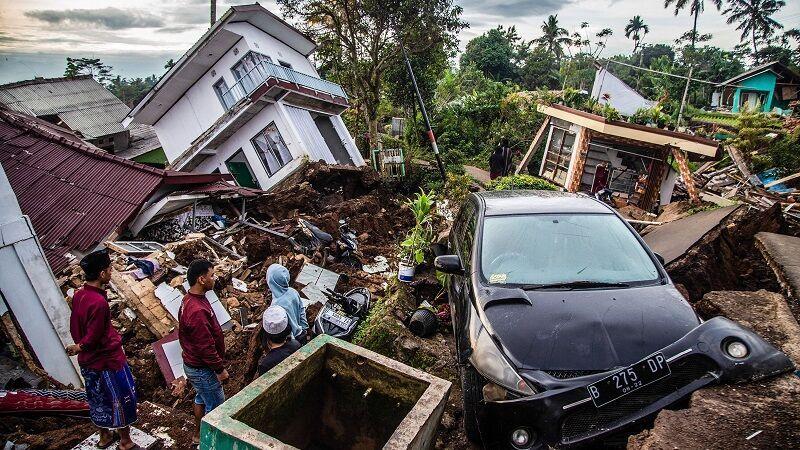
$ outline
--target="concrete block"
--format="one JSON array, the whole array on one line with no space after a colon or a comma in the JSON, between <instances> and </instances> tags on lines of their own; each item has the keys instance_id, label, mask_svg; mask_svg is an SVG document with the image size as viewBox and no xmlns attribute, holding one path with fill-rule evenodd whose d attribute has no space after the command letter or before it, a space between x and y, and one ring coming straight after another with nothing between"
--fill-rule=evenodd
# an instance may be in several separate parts
<instances>
[{"instance_id":1,"label":"concrete block","mask_svg":"<svg viewBox=\"0 0 800 450\"><path fill-rule=\"evenodd\" d=\"M326 335L317 337L271 371L256 380L222 405L204 417L201 428L201 449L230 450L235 449L288 448L426 449L431 447L451 388L451 383L368 350Z\"/></svg>"},{"instance_id":2,"label":"concrete block","mask_svg":"<svg viewBox=\"0 0 800 450\"><path fill-rule=\"evenodd\" d=\"M147 449L155 448L158 439L135 427L131 427L131 438L140 448ZM73 448L73 450L96 450L100 437L99 432L93 434ZM116 441L107 448L113 449L117 448L118 441Z\"/></svg>"}]
</instances>

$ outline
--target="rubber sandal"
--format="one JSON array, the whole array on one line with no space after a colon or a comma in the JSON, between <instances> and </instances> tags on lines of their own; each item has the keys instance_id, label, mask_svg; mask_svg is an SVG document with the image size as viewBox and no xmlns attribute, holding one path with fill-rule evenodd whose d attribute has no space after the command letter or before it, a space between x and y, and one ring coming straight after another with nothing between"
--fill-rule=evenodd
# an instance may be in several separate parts
<instances>
[{"instance_id":1,"label":"rubber sandal","mask_svg":"<svg viewBox=\"0 0 800 450\"><path fill-rule=\"evenodd\" d=\"M117 432L112 432L112 436L110 441L106 444L101 446L99 439L98 441L98 445L97 443L96 448L101 449L107 449L113 445L113 444L119 440L119 436Z\"/></svg>"}]
</instances>

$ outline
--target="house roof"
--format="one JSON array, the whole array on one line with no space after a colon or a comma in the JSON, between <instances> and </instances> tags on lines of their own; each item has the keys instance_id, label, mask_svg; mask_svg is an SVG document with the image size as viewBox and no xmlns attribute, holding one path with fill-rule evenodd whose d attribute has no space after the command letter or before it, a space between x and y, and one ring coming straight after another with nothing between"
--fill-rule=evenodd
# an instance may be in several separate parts
<instances>
[{"instance_id":1,"label":"house roof","mask_svg":"<svg viewBox=\"0 0 800 450\"><path fill-rule=\"evenodd\" d=\"M112 155L83 141L69 131L39 119L0 106L0 163L5 171L23 212L30 217L50 265L55 273L69 264L68 252L89 252L111 234L125 226L161 186L204 185L210 183L220 189L215 183L224 179L223 175L200 175L157 169ZM241 188L230 186L230 190L236 192Z\"/></svg>"},{"instance_id":2,"label":"house roof","mask_svg":"<svg viewBox=\"0 0 800 450\"><path fill-rule=\"evenodd\" d=\"M771 71L775 72L779 79L786 78L794 78L800 81L800 74L777 61L773 61L763 64L762 64L742 73L720 83L716 85L718 87L733 84L741 80L746 79L766 71Z\"/></svg>"},{"instance_id":3,"label":"house roof","mask_svg":"<svg viewBox=\"0 0 800 450\"><path fill-rule=\"evenodd\" d=\"M626 83L602 66L596 65L596 72L591 94L591 97L596 99L601 104L608 104L616 109L623 115L628 116L632 115L641 108L650 108L657 103L647 99Z\"/></svg>"},{"instance_id":4,"label":"house roof","mask_svg":"<svg viewBox=\"0 0 800 450\"><path fill-rule=\"evenodd\" d=\"M720 146L719 142L709 139L684 133L618 121L610 121L601 116L557 104L547 105L539 104L537 109L544 114L573 123L603 134L640 142L662 146L676 147L688 152L708 157L716 157Z\"/></svg>"},{"instance_id":5,"label":"house roof","mask_svg":"<svg viewBox=\"0 0 800 450\"><path fill-rule=\"evenodd\" d=\"M154 124L169 108L229 50L243 37L225 28L225 24L247 22L276 38L307 57L316 49L316 42L279 17L257 4L231 6L201 37L159 80L142 100L128 114L127 121L134 118L143 123Z\"/></svg>"},{"instance_id":6,"label":"house roof","mask_svg":"<svg viewBox=\"0 0 800 450\"><path fill-rule=\"evenodd\" d=\"M90 75L84 75L71 78L42 78L13 83L0 86L0 101L12 109L35 117L56 116L69 128L87 139L91 139L120 132L126 128L120 123L130 109Z\"/></svg>"}]
</instances>

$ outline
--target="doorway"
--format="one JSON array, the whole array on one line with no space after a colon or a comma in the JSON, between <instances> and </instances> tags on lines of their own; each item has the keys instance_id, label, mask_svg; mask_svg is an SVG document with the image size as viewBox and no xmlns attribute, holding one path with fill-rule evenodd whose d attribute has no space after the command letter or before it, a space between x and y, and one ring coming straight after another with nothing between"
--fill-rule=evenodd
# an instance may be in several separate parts
<instances>
[{"instance_id":1,"label":"doorway","mask_svg":"<svg viewBox=\"0 0 800 450\"><path fill-rule=\"evenodd\" d=\"M329 116L320 115L313 119L331 153L338 164L345 165L355 165L334 126Z\"/></svg>"},{"instance_id":2,"label":"doorway","mask_svg":"<svg viewBox=\"0 0 800 450\"><path fill-rule=\"evenodd\" d=\"M239 186L258 189L259 185L244 154L242 149L239 149L234 155L225 162L227 169L233 176Z\"/></svg>"}]
</instances>

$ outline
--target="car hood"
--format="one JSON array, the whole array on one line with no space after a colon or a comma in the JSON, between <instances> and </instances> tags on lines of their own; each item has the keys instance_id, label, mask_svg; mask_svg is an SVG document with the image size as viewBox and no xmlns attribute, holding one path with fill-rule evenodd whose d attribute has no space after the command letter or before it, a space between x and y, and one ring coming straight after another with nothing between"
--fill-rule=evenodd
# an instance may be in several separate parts
<instances>
[{"instance_id":1,"label":"car hood","mask_svg":"<svg viewBox=\"0 0 800 450\"><path fill-rule=\"evenodd\" d=\"M653 286L606 290L586 290L530 291L484 288L483 292L496 299L481 302L487 323L507 356L519 369L600 371L631 364L681 338L700 323L692 308L672 285ZM497 302L498 297L507 297Z\"/></svg>"}]
</instances>

